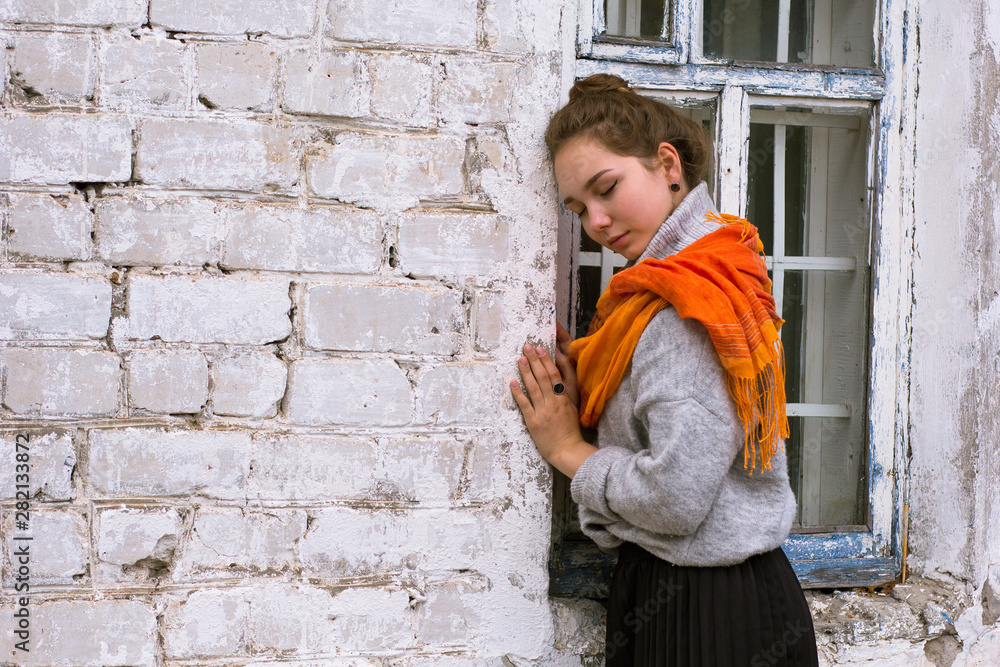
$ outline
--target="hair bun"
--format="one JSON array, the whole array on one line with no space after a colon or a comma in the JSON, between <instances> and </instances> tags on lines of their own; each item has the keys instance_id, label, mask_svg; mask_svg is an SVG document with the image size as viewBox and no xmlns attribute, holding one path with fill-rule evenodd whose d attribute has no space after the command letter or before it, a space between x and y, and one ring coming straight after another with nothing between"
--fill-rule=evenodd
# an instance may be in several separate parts
<instances>
[{"instance_id":1,"label":"hair bun","mask_svg":"<svg viewBox=\"0 0 1000 667\"><path fill-rule=\"evenodd\" d=\"M630 91L627 81L615 75L604 73L598 73L590 76L582 80L576 81L569 93L569 99L571 102L576 100L583 96L621 90L626 92Z\"/></svg>"}]
</instances>

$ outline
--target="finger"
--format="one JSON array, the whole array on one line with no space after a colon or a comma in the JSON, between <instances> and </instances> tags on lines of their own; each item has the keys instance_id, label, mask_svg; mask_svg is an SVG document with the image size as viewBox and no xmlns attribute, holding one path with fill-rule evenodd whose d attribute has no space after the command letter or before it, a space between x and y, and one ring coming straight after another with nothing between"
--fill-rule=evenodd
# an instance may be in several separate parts
<instances>
[{"instance_id":1,"label":"finger","mask_svg":"<svg viewBox=\"0 0 1000 667\"><path fill-rule=\"evenodd\" d=\"M557 344L557 350L562 353L568 355L569 345L572 341L572 337L561 324L557 323L557 334L556 338Z\"/></svg>"},{"instance_id":2,"label":"finger","mask_svg":"<svg viewBox=\"0 0 1000 667\"><path fill-rule=\"evenodd\" d=\"M562 381L562 376L555 361L545 352L544 348L538 347L536 349L538 357L545 368L549 376L549 378L553 383Z\"/></svg>"},{"instance_id":3,"label":"finger","mask_svg":"<svg viewBox=\"0 0 1000 667\"><path fill-rule=\"evenodd\" d=\"M527 350L525 356L527 359L535 380L542 389L542 393L546 395L551 392L552 384L556 381L551 378L548 370L534 347L526 346Z\"/></svg>"},{"instance_id":4,"label":"finger","mask_svg":"<svg viewBox=\"0 0 1000 667\"><path fill-rule=\"evenodd\" d=\"M569 378L575 373L575 369L572 364L568 356L557 350L555 360L555 364L559 371L561 378Z\"/></svg>"},{"instance_id":5,"label":"finger","mask_svg":"<svg viewBox=\"0 0 1000 667\"><path fill-rule=\"evenodd\" d=\"M510 389L514 399L524 416L528 417L532 411L532 407L529 399L525 396L516 380L512 380L510 383Z\"/></svg>"},{"instance_id":6,"label":"finger","mask_svg":"<svg viewBox=\"0 0 1000 667\"><path fill-rule=\"evenodd\" d=\"M538 405L543 399L542 391L539 386L539 382L536 379L534 370L531 366L531 363L527 356L522 356L519 360L519 368L527 395L533 406Z\"/></svg>"}]
</instances>

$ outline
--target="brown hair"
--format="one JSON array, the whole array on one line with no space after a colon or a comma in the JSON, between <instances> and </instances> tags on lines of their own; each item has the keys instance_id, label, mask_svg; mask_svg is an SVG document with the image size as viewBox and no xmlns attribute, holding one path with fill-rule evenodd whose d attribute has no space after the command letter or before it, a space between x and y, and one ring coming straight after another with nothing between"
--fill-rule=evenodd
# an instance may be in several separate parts
<instances>
[{"instance_id":1,"label":"brown hair","mask_svg":"<svg viewBox=\"0 0 1000 667\"><path fill-rule=\"evenodd\" d=\"M616 154L637 157L648 162L656 155L661 142L669 142L677 151L682 163L684 178L689 189L695 187L708 173L712 151L710 139L701 125L664 103L639 95L631 90L624 79L610 74L596 74L575 83L570 92L569 102L554 114L547 127L545 141L552 159L566 143L579 136L588 136Z\"/></svg>"}]
</instances>

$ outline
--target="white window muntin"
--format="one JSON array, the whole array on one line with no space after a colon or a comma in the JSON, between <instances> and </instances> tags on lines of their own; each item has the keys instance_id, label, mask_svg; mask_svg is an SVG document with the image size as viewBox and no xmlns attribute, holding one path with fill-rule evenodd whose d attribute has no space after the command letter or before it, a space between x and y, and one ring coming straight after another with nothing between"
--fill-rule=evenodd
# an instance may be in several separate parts
<instances>
[{"instance_id":1,"label":"white window muntin","mask_svg":"<svg viewBox=\"0 0 1000 667\"><path fill-rule=\"evenodd\" d=\"M605 0L581 0L578 33L578 55L582 58L656 64L717 64L726 62L703 56L704 0L665 0L666 13L669 17L669 25L664 25L663 34L671 39L660 42L630 40L626 43L607 36L609 26L605 12ZM873 38L875 46L874 65L875 69L884 69L884 63L879 45L884 43L883 26L883 4L894 0L876 0ZM787 29L778 49L785 57L780 57L771 66L797 69L803 72L817 67L862 72L870 68L845 68L841 67L787 64ZM787 27L787 1L784 1L781 14ZM747 64L754 68L769 66L763 63ZM619 4L631 0L616 0Z\"/></svg>"}]
</instances>

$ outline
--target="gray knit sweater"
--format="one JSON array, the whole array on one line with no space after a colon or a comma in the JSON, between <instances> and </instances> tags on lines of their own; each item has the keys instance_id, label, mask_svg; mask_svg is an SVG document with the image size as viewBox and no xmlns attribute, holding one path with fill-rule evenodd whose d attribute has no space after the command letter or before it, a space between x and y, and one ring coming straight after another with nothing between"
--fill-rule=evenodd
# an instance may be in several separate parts
<instances>
[{"instance_id":1,"label":"gray knit sweater","mask_svg":"<svg viewBox=\"0 0 1000 667\"><path fill-rule=\"evenodd\" d=\"M740 563L752 555L777 548L787 537L797 506L789 484L785 452L779 451L771 460L771 470L744 470L744 434L726 385L724 371L706 329L699 321L680 318L673 307L662 309L644 329L622 381L605 406L598 423L598 450L581 465L571 484L572 497L579 504L582 530L604 549L614 549L627 540L672 563L687 566L716 566ZM639 259L668 257L719 226L704 217L714 206L703 182L690 193L663 224Z\"/></svg>"}]
</instances>

